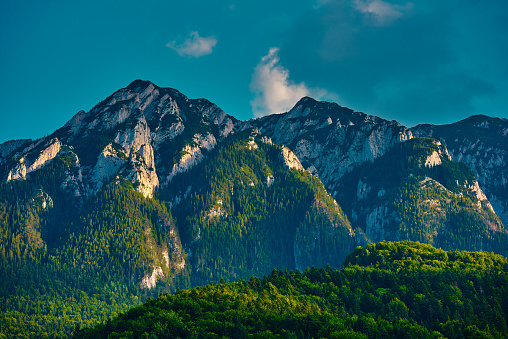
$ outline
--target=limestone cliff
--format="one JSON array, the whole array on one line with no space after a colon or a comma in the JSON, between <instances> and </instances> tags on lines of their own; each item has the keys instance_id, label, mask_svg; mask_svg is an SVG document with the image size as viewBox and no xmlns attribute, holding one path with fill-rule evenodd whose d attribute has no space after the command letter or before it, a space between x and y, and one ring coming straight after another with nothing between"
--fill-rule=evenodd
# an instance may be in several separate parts
<instances>
[{"instance_id":1,"label":"limestone cliff","mask_svg":"<svg viewBox=\"0 0 508 339\"><path fill-rule=\"evenodd\" d=\"M412 138L411 131L394 121L389 121L376 117L356 112L333 103L323 102L318 102L310 98L302 98L289 113L275 114L249 122L270 138L277 144L284 144L292 150L305 169L320 178L334 197L339 189L336 183L343 175L357 166L366 162L370 162L382 155L395 144Z\"/></svg>"},{"instance_id":2,"label":"limestone cliff","mask_svg":"<svg viewBox=\"0 0 508 339\"><path fill-rule=\"evenodd\" d=\"M506 193L508 189L508 119L493 118L482 115L477 115L449 125L419 125L411 129L415 135L432 137L441 141L447 148L453 160L466 163L474 170L478 178L479 187L484 191L493 208L504 224L508 225L508 201Z\"/></svg>"}]
</instances>

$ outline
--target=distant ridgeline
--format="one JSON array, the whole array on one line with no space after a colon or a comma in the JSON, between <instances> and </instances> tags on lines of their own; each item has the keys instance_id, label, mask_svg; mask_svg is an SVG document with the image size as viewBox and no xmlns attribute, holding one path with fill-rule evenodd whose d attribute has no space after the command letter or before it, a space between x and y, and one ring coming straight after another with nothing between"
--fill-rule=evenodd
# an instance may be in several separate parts
<instances>
[{"instance_id":1,"label":"distant ridgeline","mask_svg":"<svg viewBox=\"0 0 508 339\"><path fill-rule=\"evenodd\" d=\"M425 124L410 130L399 123L353 111L332 103L303 98L288 112L240 122L206 99L190 99L178 91L138 80L105 99L88 112L81 111L53 134L37 140L14 140L0 144L0 338L71 337L76 327L89 328L160 294L225 281L221 284L181 291L174 296L166 296L96 328L115 337L113 326L151 305L170 302L171 308L160 312L150 326L114 331L161 336L169 330L187 337L203 335L241 337L249 333L263 336L329 337L369 334L368 329L396 336L405 333L432 335L434 330L451 337L505 334L506 302L498 291L505 291L504 260L494 254L447 252L416 244L378 244L361 251L354 248L381 241L417 241L447 250L485 251L508 256L508 232L504 225L508 220L508 121L478 116L442 128ZM279 271L261 280L250 277L267 275L275 268Z\"/></svg>"},{"instance_id":2,"label":"distant ridgeline","mask_svg":"<svg viewBox=\"0 0 508 339\"><path fill-rule=\"evenodd\" d=\"M90 329L77 329L73 338L385 338L499 338L508 336L508 262L504 257L490 253L470 252L449 252L418 243L406 241L397 243L383 242L356 248L346 259L343 269L321 268L307 268L304 273L273 270L271 274L261 279L254 277L248 280L227 284L223 282L179 291L173 295L163 295Z\"/></svg>"}]
</instances>

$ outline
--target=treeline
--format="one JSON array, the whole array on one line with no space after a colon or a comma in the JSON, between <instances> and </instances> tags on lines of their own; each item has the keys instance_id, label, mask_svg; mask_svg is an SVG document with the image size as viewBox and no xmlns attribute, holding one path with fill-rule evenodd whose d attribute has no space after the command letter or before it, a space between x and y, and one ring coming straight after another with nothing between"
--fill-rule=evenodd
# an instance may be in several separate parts
<instances>
[{"instance_id":1,"label":"treeline","mask_svg":"<svg viewBox=\"0 0 508 339\"><path fill-rule=\"evenodd\" d=\"M253 275L263 275L275 267L292 269L313 264L339 266L352 248L352 231L345 215L340 208L328 194L319 180L306 172L289 170L283 161L281 147L265 143L250 130L229 138L222 147L208 154L208 158L199 168L180 175L178 181L170 184L168 190L159 192L161 199L168 200L177 192L187 192L188 198L173 209L184 245L188 248L190 263L192 267L192 285L202 285L222 278L228 281L247 279Z\"/></svg>"},{"instance_id":2,"label":"treeline","mask_svg":"<svg viewBox=\"0 0 508 339\"><path fill-rule=\"evenodd\" d=\"M164 292L225 279L231 281L266 274L274 267L291 268L331 264L337 268L352 248L352 232L345 215L326 192L319 180L306 173L287 169L281 157L281 148L255 140L259 148L249 147L251 130L232 138L224 147L210 153L199 173L191 171L171 185L171 193L193 186L183 203L170 209L168 192L161 191L157 199L147 199L135 191L131 183L120 178L112 178L112 182L88 200L82 201L61 187L66 175L75 174L75 156L70 151L59 156L43 168L30 174L28 180L0 184L0 332L10 337L23 336L69 337L75 325L88 326L124 311L151 296ZM164 276L158 276L157 286L150 290L141 288L141 278L151 275L154 267L160 267ZM273 183L268 184L267 177L273 177Z\"/></svg>"},{"instance_id":3,"label":"treeline","mask_svg":"<svg viewBox=\"0 0 508 339\"><path fill-rule=\"evenodd\" d=\"M65 154L38 171L30 174L30 180L0 183L0 336L21 338L44 337L70 337L75 325L86 326L108 318L138 304L149 295L155 296L162 291L174 291L171 279L176 273L161 252L166 251L171 262L178 262L171 254L179 253L183 255L180 244L170 232L178 233L171 214L164 204L152 199L146 199L132 188L132 184L121 179L105 187L93 198L81 205L78 201L62 188L62 180L66 171L73 171L71 159ZM149 291L140 287L141 278L152 270L156 265L161 267L165 275L158 287ZM178 283L188 286L186 275L183 271Z\"/></svg>"},{"instance_id":4,"label":"treeline","mask_svg":"<svg viewBox=\"0 0 508 339\"><path fill-rule=\"evenodd\" d=\"M261 279L253 277L248 280L229 284L223 282L181 291L173 295L163 295L90 329L78 329L74 338L373 338L395 337L400 338L502 338L508 335L507 321L508 313L508 261L503 257L491 253L449 252L418 243L406 241L398 243L379 243L356 249L347 257L343 270L309 267L303 272L273 270L271 274Z\"/></svg>"},{"instance_id":5,"label":"treeline","mask_svg":"<svg viewBox=\"0 0 508 339\"><path fill-rule=\"evenodd\" d=\"M465 164L449 160L444 153L432 168L424 165L431 154L435 156L444 152L433 138L415 138L398 144L372 163L365 163L344 176L339 182L341 189L338 194L339 203L352 218L354 227L369 231L373 241L390 240L409 240L427 243L449 250L461 250L492 251L507 256L508 232L500 220L485 202L480 202L470 188L476 180L474 172ZM377 211L379 220L372 215Z\"/></svg>"}]
</instances>

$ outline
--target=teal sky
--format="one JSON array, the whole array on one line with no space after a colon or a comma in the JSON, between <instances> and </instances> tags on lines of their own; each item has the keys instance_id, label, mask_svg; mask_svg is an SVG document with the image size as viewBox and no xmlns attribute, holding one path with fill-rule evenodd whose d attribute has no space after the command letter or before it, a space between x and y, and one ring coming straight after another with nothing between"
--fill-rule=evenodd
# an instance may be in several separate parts
<instances>
[{"instance_id":1,"label":"teal sky","mask_svg":"<svg viewBox=\"0 0 508 339\"><path fill-rule=\"evenodd\" d=\"M480 114L508 118L508 3L504 0L425 0L403 1L387 0L217 1L154 1L108 0L83 2L54 0L34 1L0 0L0 142L13 139L42 137L56 130L80 110L88 111L97 103L135 79L149 80L162 87L173 87L191 98L207 98L235 117L244 120L257 116L289 110L301 96L308 95L317 99L334 101L355 110L398 121L409 127L424 122L438 124L451 123L474 114Z\"/></svg>"}]
</instances>

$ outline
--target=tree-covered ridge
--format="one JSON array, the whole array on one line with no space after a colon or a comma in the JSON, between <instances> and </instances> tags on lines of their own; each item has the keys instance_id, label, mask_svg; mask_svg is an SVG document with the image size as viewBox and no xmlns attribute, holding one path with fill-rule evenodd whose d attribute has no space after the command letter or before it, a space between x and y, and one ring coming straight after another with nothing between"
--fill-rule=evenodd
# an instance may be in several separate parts
<instances>
[{"instance_id":1,"label":"tree-covered ridge","mask_svg":"<svg viewBox=\"0 0 508 339\"><path fill-rule=\"evenodd\" d=\"M303 267L314 264L339 266L353 247L353 233L344 213L328 194L319 180L306 172L287 169L281 147L263 142L261 137L248 132L238 134L222 147L208 153L203 166L180 176L171 186L171 193L193 187L179 205L162 189L158 199L147 199L134 190L133 184L119 176L111 177L110 182L89 199L74 196L63 183L68 174L76 176L76 156L72 149L65 149L43 168L29 174L25 180L0 184L1 258L0 307L0 333L16 337L42 335L68 337L76 325L88 326L123 311L140 302L147 296L219 280L223 277L229 281L266 274L274 267ZM189 253L186 257L180 234ZM164 202L167 197L171 204Z\"/></svg>"},{"instance_id":2,"label":"tree-covered ridge","mask_svg":"<svg viewBox=\"0 0 508 339\"><path fill-rule=\"evenodd\" d=\"M75 338L309 338L382 338L386 337L437 338L502 338L508 335L506 323L508 315L508 262L504 257L490 253L450 252L436 249L429 245L406 241L398 243L381 243L359 248L349 255L343 269L319 268L307 268L303 274L298 271L274 271L262 279L254 278L229 284L223 282L178 292L174 295L163 295L95 327L76 331Z\"/></svg>"},{"instance_id":3,"label":"tree-covered ridge","mask_svg":"<svg viewBox=\"0 0 508 339\"><path fill-rule=\"evenodd\" d=\"M224 144L208 154L208 158L200 167L179 176L178 181L171 183L170 189L159 191L161 199L175 201L175 195L184 199L172 209L177 220L182 240L188 251L193 271L193 283L198 285L221 280L232 281L265 274L275 267L292 269L314 264L338 267L352 248L353 233L345 214L325 190L321 182L306 172L287 168L283 158L282 147L271 144L253 131L249 130L229 138Z\"/></svg>"},{"instance_id":4,"label":"tree-covered ridge","mask_svg":"<svg viewBox=\"0 0 508 339\"><path fill-rule=\"evenodd\" d=\"M174 222L170 213L165 206L156 200L146 199L139 193L134 191L131 182L119 179L101 191L84 206L77 221L70 224L68 228L74 230L66 240L64 245L57 249L58 255L65 261L84 270L92 264L101 270L105 270L120 277L132 277L132 281L137 281L157 267L161 267L166 279L175 274L170 267L178 272L176 263L183 261L181 245ZM164 258L163 253L167 253L168 259Z\"/></svg>"},{"instance_id":5,"label":"tree-covered ridge","mask_svg":"<svg viewBox=\"0 0 508 339\"><path fill-rule=\"evenodd\" d=\"M446 146L454 160L465 162L474 170L478 177L479 183L498 215L506 226L508 222L508 180L508 168L506 164L508 160L508 119L495 118L482 115L475 115L461 121L446 125L433 125L425 124L416 126L411 129L414 135L421 136L429 136L441 140Z\"/></svg>"},{"instance_id":6,"label":"tree-covered ridge","mask_svg":"<svg viewBox=\"0 0 508 339\"><path fill-rule=\"evenodd\" d=\"M398 232L400 239L408 239L427 243L450 250L464 250L473 249L478 251L487 250L506 255L508 250L506 246L508 241L508 233L499 219L485 203L481 204L467 196L459 195L446 189L438 182L427 177L411 177L393 190L388 202L388 210L395 211L401 222L392 229L393 234Z\"/></svg>"},{"instance_id":7,"label":"tree-covered ridge","mask_svg":"<svg viewBox=\"0 0 508 339\"><path fill-rule=\"evenodd\" d=\"M389 270L399 272L403 271L426 270L438 272L454 271L469 272L508 272L508 260L503 256L489 252L455 251L446 251L423 243L407 241L397 242L383 242L367 245L364 247L358 247L347 256L343 264L345 268L356 266L367 267L374 267L377 269Z\"/></svg>"},{"instance_id":8,"label":"tree-covered ridge","mask_svg":"<svg viewBox=\"0 0 508 339\"><path fill-rule=\"evenodd\" d=\"M147 199L133 189L132 184L120 179L103 188L94 198L85 202L80 209L79 203L61 187L61 177L73 168L64 153L39 171L31 173L30 180L0 183L0 333L8 337L24 338L39 337L67 337L71 335L75 324L90 325L110 317L140 303L146 296L173 289L171 279L178 271L185 286L185 273L179 265L184 259L178 234L170 213L162 203L152 199ZM158 265L164 275L157 288L150 290L142 289L140 283L142 277L150 273ZM164 252L170 260L167 264Z\"/></svg>"},{"instance_id":9,"label":"tree-covered ridge","mask_svg":"<svg viewBox=\"0 0 508 339\"><path fill-rule=\"evenodd\" d=\"M495 214L486 200L481 200L475 174L467 165L450 160L445 148L436 140L429 138L415 138L396 145L383 156L370 163L364 164L342 178L340 184L343 189L338 200L352 221L353 226L362 229L373 242L388 240L396 241L411 240L430 244L450 250L486 250L507 255L508 232Z\"/></svg>"}]
</instances>

